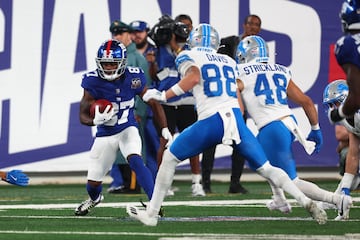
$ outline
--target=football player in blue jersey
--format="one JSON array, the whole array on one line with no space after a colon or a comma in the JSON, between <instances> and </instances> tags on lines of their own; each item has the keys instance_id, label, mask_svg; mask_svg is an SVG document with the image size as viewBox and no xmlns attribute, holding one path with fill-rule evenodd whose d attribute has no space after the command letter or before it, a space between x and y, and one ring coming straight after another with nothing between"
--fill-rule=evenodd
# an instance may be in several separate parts
<instances>
[{"instance_id":1,"label":"football player in blue jersey","mask_svg":"<svg viewBox=\"0 0 360 240\"><path fill-rule=\"evenodd\" d=\"M353 116L360 107L360 0L347 0L343 2L340 13L340 17L343 31L346 34L338 40L335 47L335 55L338 63L342 68L346 75L346 80L349 87L349 93L347 98L339 108L335 108L329 111L328 112L328 116L331 123L338 122L345 118Z\"/></svg>"},{"instance_id":2,"label":"football player in blue jersey","mask_svg":"<svg viewBox=\"0 0 360 240\"><path fill-rule=\"evenodd\" d=\"M222 143L236 148L248 161L251 169L287 192L295 198L312 216L320 224L324 224L327 219L326 212L318 207L315 203L301 192L282 169L274 167L269 163L261 146L250 130L246 125L242 116L242 111L239 106L240 97L236 88L236 81L238 74L235 60L226 55L216 53L219 45L219 34L210 24L199 24L190 34L188 41L191 50L184 50L176 57L176 65L183 78L179 82L169 89L161 92L156 89L151 89L143 96L144 100L154 99L165 102L170 98L191 90L196 100L196 107L198 114L198 121L182 131L169 148L164 153L163 160L160 166L156 180L153 195L145 211L135 206L127 205L127 212L130 216L149 226L156 226L158 222L158 214L167 191L172 182L177 164L191 156L195 155L212 146Z\"/></svg>"},{"instance_id":3,"label":"football player in blue jersey","mask_svg":"<svg viewBox=\"0 0 360 240\"><path fill-rule=\"evenodd\" d=\"M116 158L118 151L121 152L128 162L131 168L136 174L137 180L143 188L150 200L153 192L154 180L150 171L144 164L141 154L142 143L134 113L135 95L142 97L147 90L145 75L141 68L127 66L126 48L123 44L115 40L108 40L103 43L98 50L96 59L97 69L83 75L81 86L84 90L80 105L80 120L82 124L89 126L97 126L96 137L90 152L89 166L87 177L88 181L86 186L89 198L80 204L75 210L75 215L81 216L86 215L89 211L103 200L102 189L102 182L104 177L110 169ZM147 102L152 108L156 120L161 130L161 135L170 142L172 137L167 127L165 115L161 106L155 101ZM95 117L90 116L90 106L96 99L106 99L112 103L112 107L108 106L101 113L98 106L95 107Z\"/></svg>"},{"instance_id":4,"label":"football player in blue jersey","mask_svg":"<svg viewBox=\"0 0 360 240\"><path fill-rule=\"evenodd\" d=\"M335 205L340 215L348 210L352 204L352 198L343 194L330 192L320 188L314 183L301 179L297 176L295 159L293 157L292 144L296 138L302 144L309 155L315 152L319 152L323 143L322 135L318 120L318 113L312 100L294 83L290 70L286 67L277 63L269 63L269 53L267 44L263 38L253 35L242 39L237 48L237 58L239 74L238 87L241 92L242 97L250 115L254 121L259 132L257 137L267 156L271 164L282 169L288 174L290 178L303 193L311 199ZM282 190L270 182L273 194L273 200L267 203L267 207L271 210L277 210L286 213L291 211L291 207L287 202L284 194ZM311 126L311 130L307 138L306 138L299 128L296 119L288 105L288 99L302 107L306 115Z\"/></svg>"}]
</instances>

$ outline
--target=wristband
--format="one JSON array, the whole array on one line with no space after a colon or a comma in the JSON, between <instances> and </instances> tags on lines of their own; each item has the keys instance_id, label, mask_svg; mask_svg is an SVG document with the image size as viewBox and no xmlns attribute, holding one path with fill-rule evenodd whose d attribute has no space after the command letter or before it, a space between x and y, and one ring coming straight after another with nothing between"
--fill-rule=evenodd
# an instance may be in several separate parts
<instances>
[{"instance_id":1,"label":"wristband","mask_svg":"<svg viewBox=\"0 0 360 240\"><path fill-rule=\"evenodd\" d=\"M320 128L319 123L316 124L311 126L311 129L314 130L319 130Z\"/></svg>"},{"instance_id":2,"label":"wristband","mask_svg":"<svg viewBox=\"0 0 360 240\"><path fill-rule=\"evenodd\" d=\"M171 90L176 94L174 95L179 96L185 93L181 87L177 84L175 84L175 85L171 87Z\"/></svg>"}]
</instances>

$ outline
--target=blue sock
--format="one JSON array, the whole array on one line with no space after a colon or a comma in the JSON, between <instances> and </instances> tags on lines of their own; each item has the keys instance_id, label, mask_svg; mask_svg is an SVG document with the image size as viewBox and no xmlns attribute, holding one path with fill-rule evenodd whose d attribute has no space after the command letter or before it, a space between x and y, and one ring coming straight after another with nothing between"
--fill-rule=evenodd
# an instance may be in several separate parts
<instances>
[{"instance_id":1,"label":"blue sock","mask_svg":"<svg viewBox=\"0 0 360 240\"><path fill-rule=\"evenodd\" d=\"M100 184L100 185L96 187L92 186L91 186L88 182L86 186L87 190L87 191L91 199L94 201L98 198L102 190L102 184Z\"/></svg>"},{"instance_id":2,"label":"blue sock","mask_svg":"<svg viewBox=\"0 0 360 240\"><path fill-rule=\"evenodd\" d=\"M144 190L147 195L149 200L151 199L154 187L154 180L150 171L145 165L141 156L137 155L132 155L128 160L130 167L136 174L136 178L140 185Z\"/></svg>"},{"instance_id":3,"label":"blue sock","mask_svg":"<svg viewBox=\"0 0 360 240\"><path fill-rule=\"evenodd\" d=\"M350 195L350 189L348 188L342 188L342 192L346 195Z\"/></svg>"},{"instance_id":4,"label":"blue sock","mask_svg":"<svg viewBox=\"0 0 360 240\"><path fill-rule=\"evenodd\" d=\"M123 178L119 167L118 164L113 164L111 169L110 171L110 175L113 179L112 184L111 182L110 187L118 187L122 185L123 185Z\"/></svg>"}]
</instances>

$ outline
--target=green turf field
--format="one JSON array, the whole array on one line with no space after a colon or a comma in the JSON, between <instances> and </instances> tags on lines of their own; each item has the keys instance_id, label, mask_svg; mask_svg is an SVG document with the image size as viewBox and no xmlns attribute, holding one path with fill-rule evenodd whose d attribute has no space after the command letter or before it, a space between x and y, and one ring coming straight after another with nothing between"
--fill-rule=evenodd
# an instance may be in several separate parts
<instances>
[{"instance_id":1,"label":"green turf field","mask_svg":"<svg viewBox=\"0 0 360 240\"><path fill-rule=\"evenodd\" d=\"M50 239L54 240L75 239L94 239L99 240L110 239L253 239L360 239L360 216L359 203L355 202L350 214L350 220L339 222L331 220L336 216L335 210L327 210L329 221L324 225L319 225L309 216L305 210L297 205L294 200L290 199L293 209L292 213L286 215L278 212L270 212L264 204L271 194L269 186L264 182L247 182L243 185L251 192L245 195L227 194L228 183L218 182L213 182L212 189L214 193L204 197L191 197L190 183L185 181L177 181L172 185L178 189L173 197L167 197L164 204L165 210L165 217L161 219L157 227L147 227L129 218L124 208L129 202L138 203L140 199L146 201L145 194L126 195L122 194L107 194L104 185L104 201L84 217L74 217L74 209L79 203L87 198L85 185L35 185L24 188L5 184L0 185L0 239L14 240L19 239L33 240ZM337 181L329 181L319 180L315 182L322 187L332 191L337 187ZM359 202L360 193L354 192L352 196Z\"/></svg>"}]
</instances>

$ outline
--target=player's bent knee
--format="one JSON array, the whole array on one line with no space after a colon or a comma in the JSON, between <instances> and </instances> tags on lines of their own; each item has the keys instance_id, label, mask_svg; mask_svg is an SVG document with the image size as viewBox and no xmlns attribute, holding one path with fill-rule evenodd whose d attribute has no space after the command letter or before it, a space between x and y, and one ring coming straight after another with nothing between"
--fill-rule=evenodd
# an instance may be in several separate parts
<instances>
[{"instance_id":1,"label":"player's bent knee","mask_svg":"<svg viewBox=\"0 0 360 240\"><path fill-rule=\"evenodd\" d=\"M284 182L285 179L288 179L288 177L285 172L281 169L273 166L268 162L265 163L265 164L256 170L260 175L271 181L277 186L281 186Z\"/></svg>"}]
</instances>

